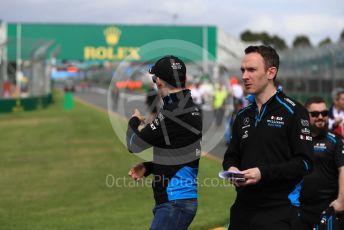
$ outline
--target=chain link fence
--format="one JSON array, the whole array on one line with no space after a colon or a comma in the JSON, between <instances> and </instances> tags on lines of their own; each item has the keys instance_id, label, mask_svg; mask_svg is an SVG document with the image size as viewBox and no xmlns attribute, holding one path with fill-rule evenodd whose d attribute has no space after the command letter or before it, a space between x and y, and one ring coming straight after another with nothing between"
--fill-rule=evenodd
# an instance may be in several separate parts
<instances>
[{"instance_id":1,"label":"chain link fence","mask_svg":"<svg viewBox=\"0 0 344 230\"><path fill-rule=\"evenodd\" d=\"M53 41L24 41L22 43L23 50L30 53L30 58L27 60L22 60L19 58L15 61L6 59L8 58L4 55L2 56L0 64L1 71L0 72L0 77L1 93L0 98L4 98L8 99L13 98L25 98L33 96L42 96L51 93L51 80L49 68L49 63L46 61L49 49L53 43ZM7 45L13 45L14 41L9 40L0 45L3 54L7 54Z\"/></svg>"},{"instance_id":2,"label":"chain link fence","mask_svg":"<svg viewBox=\"0 0 344 230\"><path fill-rule=\"evenodd\" d=\"M7 27L5 23L1 22L0 31L0 112L17 112L27 110L33 110L38 108L45 107L52 102L51 87L51 81L48 58L49 50L55 42L39 39L33 39L21 38L20 34L20 30L17 30L17 35L16 39L7 39ZM10 50L15 52L15 59L13 54L8 55Z\"/></svg>"},{"instance_id":3,"label":"chain link fence","mask_svg":"<svg viewBox=\"0 0 344 230\"><path fill-rule=\"evenodd\" d=\"M330 96L331 92L336 88L340 87L344 87L344 42L337 42L339 43L325 45L320 47L307 47L288 50L280 53L281 59L281 64L278 79L279 83L283 86L284 89L290 92L302 94Z\"/></svg>"}]
</instances>

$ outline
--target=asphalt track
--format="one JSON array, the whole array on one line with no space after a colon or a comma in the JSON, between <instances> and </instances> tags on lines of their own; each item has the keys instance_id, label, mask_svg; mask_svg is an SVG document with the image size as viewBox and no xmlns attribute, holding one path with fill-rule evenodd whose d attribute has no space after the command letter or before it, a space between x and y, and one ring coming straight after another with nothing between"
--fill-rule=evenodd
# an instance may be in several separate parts
<instances>
[{"instance_id":1,"label":"asphalt track","mask_svg":"<svg viewBox=\"0 0 344 230\"><path fill-rule=\"evenodd\" d=\"M145 114L146 110L145 99L145 95L140 94L136 94L125 92L121 92L120 95L117 108L112 108L111 101L111 95L109 95L109 99L110 101L108 106L108 93L106 89L98 88L92 88L82 91L77 91L75 94L76 97L81 100L91 104L102 109L106 110L110 109L115 112L129 119L135 108L139 109L142 114ZM202 147L202 151L206 153L209 157L213 158L218 161L222 161L225 152L227 147L224 139L225 119L222 125L218 127L215 124L215 120L213 112L211 109L211 106L207 104L203 106L203 130Z\"/></svg>"}]
</instances>

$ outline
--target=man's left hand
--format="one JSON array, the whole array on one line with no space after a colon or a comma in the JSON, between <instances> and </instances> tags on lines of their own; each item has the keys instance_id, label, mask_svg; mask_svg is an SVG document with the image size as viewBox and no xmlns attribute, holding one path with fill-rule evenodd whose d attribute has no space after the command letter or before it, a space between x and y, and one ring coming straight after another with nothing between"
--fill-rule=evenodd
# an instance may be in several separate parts
<instances>
[{"instance_id":1,"label":"man's left hand","mask_svg":"<svg viewBox=\"0 0 344 230\"><path fill-rule=\"evenodd\" d=\"M242 171L246 180L243 182L237 183L236 187L237 186L244 186L256 184L261 180L261 173L259 169L260 168L254 167L256 168L252 168Z\"/></svg>"},{"instance_id":2,"label":"man's left hand","mask_svg":"<svg viewBox=\"0 0 344 230\"><path fill-rule=\"evenodd\" d=\"M336 213L343 212L344 212L344 200L341 200L337 199L332 202L331 203L329 206L332 207L333 207L333 208Z\"/></svg>"}]
</instances>

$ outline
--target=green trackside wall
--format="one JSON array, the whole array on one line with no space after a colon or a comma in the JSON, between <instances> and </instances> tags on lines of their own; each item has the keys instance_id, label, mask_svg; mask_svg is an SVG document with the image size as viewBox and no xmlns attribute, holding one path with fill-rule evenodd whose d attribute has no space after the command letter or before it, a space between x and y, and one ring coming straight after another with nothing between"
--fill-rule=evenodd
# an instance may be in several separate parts
<instances>
[{"instance_id":1,"label":"green trackside wall","mask_svg":"<svg viewBox=\"0 0 344 230\"><path fill-rule=\"evenodd\" d=\"M205 43L207 44L208 56L208 60L212 60L216 59L216 51L217 31L215 26L166 26L114 25L58 24L21 24L22 44L22 59L26 60L30 59L32 52L42 44L51 41L55 41L50 51L60 46L57 59L64 60L104 61L102 60L120 61L127 57L128 61L148 61L152 59L151 54L142 51L141 47L153 42L165 39L175 39L191 43L199 47L203 47ZM16 58L16 48L17 24L8 23L8 59L14 61ZM167 49L163 52L190 57L191 61L199 61L203 60L203 54L200 48L190 56L190 54L185 55L181 52L188 52L184 50L179 51ZM207 43L202 40L206 33Z\"/></svg>"}]
</instances>

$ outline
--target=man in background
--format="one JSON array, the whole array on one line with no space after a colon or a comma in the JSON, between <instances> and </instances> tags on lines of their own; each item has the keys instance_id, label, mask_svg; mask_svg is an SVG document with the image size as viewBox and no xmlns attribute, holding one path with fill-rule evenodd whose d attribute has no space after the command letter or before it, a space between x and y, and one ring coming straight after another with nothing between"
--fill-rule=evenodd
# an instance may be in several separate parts
<instances>
[{"instance_id":1,"label":"man in background","mask_svg":"<svg viewBox=\"0 0 344 230\"><path fill-rule=\"evenodd\" d=\"M331 130L335 133L343 137L344 135L344 89L339 88L334 90L332 94L333 104L330 108L329 113L328 125L330 130Z\"/></svg>"},{"instance_id":2,"label":"man in background","mask_svg":"<svg viewBox=\"0 0 344 230\"><path fill-rule=\"evenodd\" d=\"M343 140L340 136L328 131L328 110L324 99L317 97L311 97L306 101L305 106L309 113L310 119L310 129L303 129L304 133L308 133L310 130L313 141L314 170L311 174L306 176L304 180L300 199L301 203L300 212L300 230L308 230L319 229L322 211L332 207L335 213L339 213L344 211L344 151ZM332 221L326 223L326 229L337 229L339 223L335 221L335 215L332 216Z\"/></svg>"}]
</instances>

